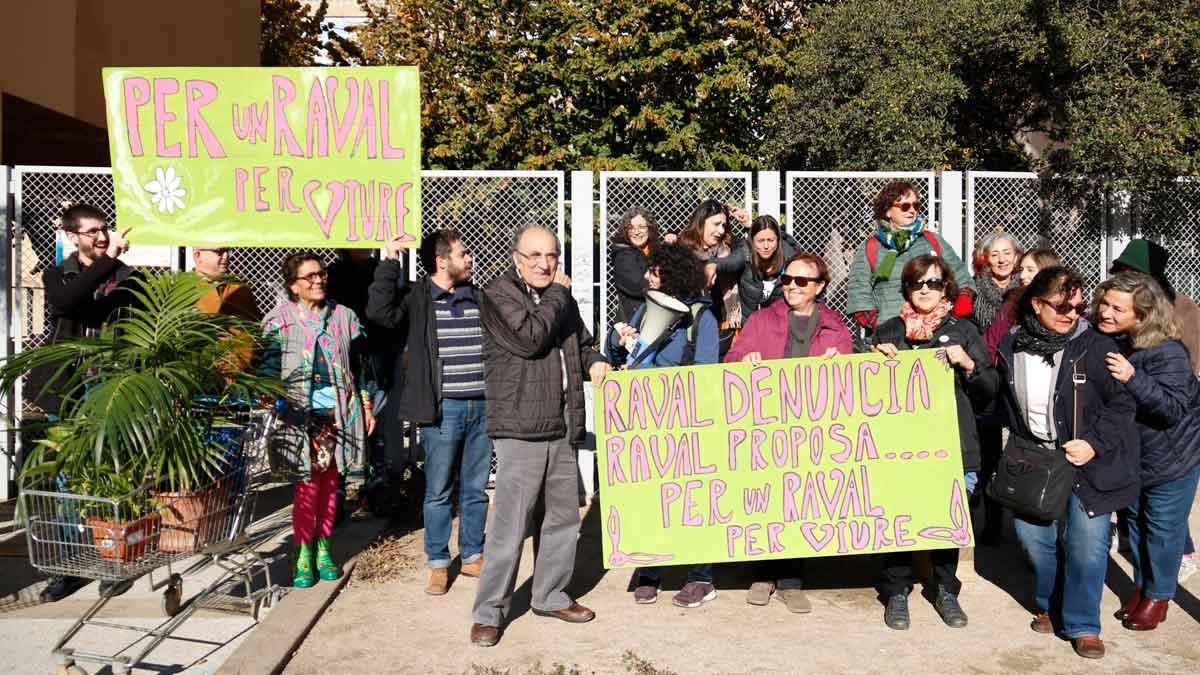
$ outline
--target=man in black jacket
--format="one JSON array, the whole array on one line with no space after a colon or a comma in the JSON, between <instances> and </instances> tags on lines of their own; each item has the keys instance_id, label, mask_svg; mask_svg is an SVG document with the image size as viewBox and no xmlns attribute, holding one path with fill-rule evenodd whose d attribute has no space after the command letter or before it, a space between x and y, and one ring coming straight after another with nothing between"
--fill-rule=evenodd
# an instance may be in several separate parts
<instances>
[{"instance_id":1,"label":"man in black jacket","mask_svg":"<svg viewBox=\"0 0 1200 675\"><path fill-rule=\"evenodd\" d=\"M405 284L400 257L403 250L399 236L388 244L388 259L380 262L369 290L366 314L373 323L390 328L407 327L406 351L398 362L389 407L397 412L387 416L395 428L402 417L420 425L420 439L425 454L424 543L430 575L425 592L438 596L448 592L451 558L448 546L453 516L452 491L456 481L460 487L459 553L464 575L478 577L483 566L484 529L489 505L485 490L491 467L492 445L486 430L487 408L484 382L483 341L477 290L471 282L473 259L458 231L441 230L424 239L419 252L428 275L414 285Z\"/></svg>"},{"instance_id":2,"label":"man in black jacket","mask_svg":"<svg viewBox=\"0 0 1200 675\"><path fill-rule=\"evenodd\" d=\"M579 501L576 447L585 436L583 378L598 382L609 372L609 365L599 353L570 292L570 279L559 266L560 246L555 233L540 227L525 227L517 233L512 246L513 266L489 284L482 297L489 435L495 440L498 463L493 520L489 528L486 551L487 563L481 575L473 611L471 643L489 647L499 642L501 625L510 608L524 540L530 524L540 528L530 601L532 613L574 623L589 622L595 615L564 592L573 573L579 525ZM541 494L545 515L538 521L533 515Z\"/></svg>"},{"instance_id":3,"label":"man in black jacket","mask_svg":"<svg viewBox=\"0 0 1200 675\"><path fill-rule=\"evenodd\" d=\"M63 211L60 221L67 238L77 249L59 265L43 271L43 281L50 319L53 323L53 331L49 340L51 344L71 338L96 335L114 312L130 303L132 296L120 288L134 270L117 259L130 247L125 232L110 231L105 214L88 204L76 204ZM42 602L53 602L69 595L86 583L87 579L65 576L54 576L40 594ZM54 391L37 389L51 373L33 373L34 386L30 398L50 414L57 414L62 403L61 395ZM108 582L101 582L101 593L118 594L128 590L129 584L116 586Z\"/></svg>"}]
</instances>

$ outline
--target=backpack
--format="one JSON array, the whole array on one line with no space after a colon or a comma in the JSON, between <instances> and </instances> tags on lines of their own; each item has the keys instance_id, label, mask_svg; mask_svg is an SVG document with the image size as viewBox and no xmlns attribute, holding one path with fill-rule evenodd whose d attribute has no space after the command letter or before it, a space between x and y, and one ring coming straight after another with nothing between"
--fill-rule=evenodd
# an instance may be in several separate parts
<instances>
[{"instance_id":1,"label":"backpack","mask_svg":"<svg viewBox=\"0 0 1200 675\"><path fill-rule=\"evenodd\" d=\"M876 236L871 235L866 244L866 256L872 280L874 278L874 274L879 254L880 242ZM933 250L934 255L941 256L942 252L940 241L934 232L927 230L923 230L921 234L929 243Z\"/></svg>"}]
</instances>

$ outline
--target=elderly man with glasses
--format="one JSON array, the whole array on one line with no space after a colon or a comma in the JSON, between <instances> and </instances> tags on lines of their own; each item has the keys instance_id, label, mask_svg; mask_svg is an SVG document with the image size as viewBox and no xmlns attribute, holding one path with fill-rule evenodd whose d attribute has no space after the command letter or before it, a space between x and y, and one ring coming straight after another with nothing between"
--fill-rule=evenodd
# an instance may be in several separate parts
<instances>
[{"instance_id":1,"label":"elderly man with glasses","mask_svg":"<svg viewBox=\"0 0 1200 675\"><path fill-rule=\"evenodd\" d=\"M525 227L515 234L512 249L513 266L489 284L481 296L486 376L487 432L494 441L498 464L492 522L488 530L470 637L472 644L491 647L499 641L502 623L510 608L524 540L531 522L540 529L532 585L531 608L534 614L574 623L589 622L595 615L564 592L573 572L579 524L579 497L575 446L583 440L585 419L583 381L586 376L596 383L608 373L610 366L598 351L570 291L571 280L560 267L560 249L556 234L542 227ZM540 495L544 495L544 514L538 523L533 516Z\"/></svg>"}]
</instances>

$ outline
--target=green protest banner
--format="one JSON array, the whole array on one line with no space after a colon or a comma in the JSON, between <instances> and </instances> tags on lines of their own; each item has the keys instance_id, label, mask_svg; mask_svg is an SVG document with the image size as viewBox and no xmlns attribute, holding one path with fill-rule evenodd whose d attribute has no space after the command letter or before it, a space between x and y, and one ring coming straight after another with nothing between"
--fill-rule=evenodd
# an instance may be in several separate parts
<instances>
[{"instance_id":1,"label":"green protest banner","mask_svg":"<svg viewBox=\"0 0 1200 675\"><path fill-rule=\"evenodd\" d=\"M411 247L420 241L420 118L418 70L412 67L354 68L104 68L103 77L116 204L121 226L134 228L136 243L217 247L234 246L378 248L394 235L403 235Z\"/></svg>"},{"instance_id":2,"label":"green protest banner","mask_svg":"<svg viewBox=\"0 0 1200 675\"><path fill-rule=\"evenodd\" d=\"M972 537L960 452L953 374L943 357L933 350L904 351L894 360L875 354L769 361L756 367L745 363L613 372L596 393L595 414L605 564L608 568L875 553L970 546Z\"/></svg>"}]
</instances>

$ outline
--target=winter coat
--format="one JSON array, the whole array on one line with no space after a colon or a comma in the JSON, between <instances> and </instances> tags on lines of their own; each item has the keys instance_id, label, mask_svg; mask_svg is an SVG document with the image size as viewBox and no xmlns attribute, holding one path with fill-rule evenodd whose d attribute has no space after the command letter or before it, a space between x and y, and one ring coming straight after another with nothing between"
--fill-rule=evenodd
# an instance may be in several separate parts
<instances>
[{"instance_id":1,"label":"winter coat","mask_svg":"<svg viewBox=\"0 0 1200 675\"><path fill-rule=\"evenodd\" d=\"M617 292L618 307L615 322L629 323L634 313L643 304L648 286L645 276L648 260L642 249L628 244L615 244L610 251L612 281Z\"/></svg>"},{"instance_id":2,"label":"winter coat","mask_svg":"<svg viewBox=\"0 0 1200 675\"><path fill-rule=\"evenodd\" d=\"M751 316L724 359L728 363L740 361L750 352L759 352L764 360L785 358L789 337L789 307L785 301L781 300L769 305ZM823 304L815 302L814 311L818 321L809 348L809 356L820 356L830 347L836 348L839 354L848 354L853 352L852 338L840 315Z\"/></svg>"},{"instance_id":3,"label":"winter coat","mask_svg":"<svg viewBox=\"0 0 1200 675\"><path fill-rule=\"evenodd\" d=\"M692 318L686 317L654 354L645 357L636 368L669 367L719 363L719 348L718 323L711 309L711 301L706 297L688 302L689 308L701 303L705 308L697 310L694 332ZM614 367L625 365L629 351L619 341L617 331L610 331L606 350ZM634 327L640 326L645 310L645 303L637 309L629 322ZM693 352L691 360L685 363L684 353L689 341L689 333L692 333L691 338Z\"/></svg>"},{"instance_id":4,"label":"winter coat","mask_svg":"<svg viewBox=\"0 0 1200 675\"><path fill-rule=\"evenodd\" d=\"M897 316L904 301L900 281L903 268L910 260L923 255L937 254L925 236L914 237L908 248L897 256L889 280L873 283L873 270L867 259L867 240L858 246L848 274L847 300L845 313L849 315L864 311L878 311L876 326L880 326L886 321ZM960 289L974 289L973 279L966 265L952 247L937 233L933 233L940 245L941 255L949 265ZM886 250L881 244L876 264L882 260Z\"/></svg>"},{"instance_id":5,"label":"winter coat","mask_svg":"<svg viewBox=\"0 0 1200 675\"><path fill-rule=\"evenodd\" d=\"M975 410L984 408L996 395L999 385L998 376L975 325L968 319L948 315L941 325L934 331L930 340L922 342L911 342L906 338L904 321L898 317L888 320L879 326L875 340L877 344L890 343L902 350L913 349L936 349L957 345L963 346L975 364L975 370L968 374L955 366L955 391L958 427L964 472L978 472L981 467L981 446L975 418Z\"/></svg>"},{"instance_id":6,"label":"winter coat","mask_svg":"<svg viewBox=\"0 0 1200 675\"><path fill-rule=\"evenodd\" d=\"M1105 359L1107 353L1120 351L1115 342L1109 337L1092 330L1086 320L1081 319L1072 338L1064 349L1053 396L1056 434L1061 443L1078 437L1090 443L1097 456L1076 470L1075 493L1091 516L1113 512L1133 504L1140 494L1138 428L1134 421L1137 406L1126 386L1116 381L1108 372ZM1034 443L1039 442L1029 429L1024 412L1019 409L1014 376L1014 341L1018 329L1014 328L1001 341L998 351L998 368L1001 378L1001 399L1010 432ZM1083 400L1080 406L1081 430L1074 427L1075 394L1072 377L1076 362L1082 359L1085 363L1080 372L1086 379L1081 389Z\"/></svg>"},{"instance_id":7,"label":"winter coat","mask_svg":"<svg viewBox=\"0 0 1200 675\"><path fill-rule=\"evenodd\" d=\"M511 267L493 280L479 296L483 327L487 409L487 429L490 437L529 440L551 440L565 438L574 445L582 444L585 434L585 417L583 381L592 365L604 361L582 319L577 305L568 288L559 284L552 284L540 292L540 302L534 300L535 291L527 286L515 268ZM567 388L564 392L564 367Z\"/></svg>"},{"instance_id":8,"label":"winter coat","mask_svg":"<svg viewBox=\"0 0 1200 675\"><path fill-rule=\"evenodd\" d=\"M1182 477L1200 462L1200 386L1191 369L1188 353L1182 342L1171 340L1143 350L1136 351L1128 358L1136 371L1126 384L1137 405L1136 419L1141 443L1141 483L1149 487Z\"/></svg>"},{"instance_id":9,"label":"winter coat","mask_svg":"<svg viewBox=\"0 0 1200 675\"><path fill-rule=\"evenodd\" d=\"M743 327L754 312L773 302L782 296L782 287L778 279L783 271L781 263L781 270L766 278L774 282L771 293L765 293L764 279L757 277L753 262L757 255L753 250L752 241L748 238L734 245L730 254L716 260L718 273L740 273L738 284L738 293L741 305ZM785 262L795 254L799 246L792 237L784 233L779 244L782 251L781 262Z\"/></svg>"}]
</instances>

